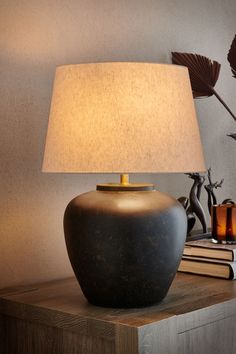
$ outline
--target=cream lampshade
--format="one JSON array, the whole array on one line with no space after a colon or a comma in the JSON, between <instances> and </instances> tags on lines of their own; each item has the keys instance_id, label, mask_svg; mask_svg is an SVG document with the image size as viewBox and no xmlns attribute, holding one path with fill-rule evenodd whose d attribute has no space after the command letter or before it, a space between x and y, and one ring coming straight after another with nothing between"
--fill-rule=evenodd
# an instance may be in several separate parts
<instances>
[{"instance_id":1,"label":"cream lampshade","mask_svg":"<svg viewBox=\"0 0 236 354\"><path fill-rule=\"evenodd\" d=\"M186 234L186 213L176 200L155 190L153 185L129 183L127 173L191 172L204 171L205 167L198 126L187 68L178 66L152 63L136 63L114 62L68 65L57 68L54 85L43 165L43 171L48 172L89 173L122 173L121 184L112 184L98 185L96 191L83 194L70 201L65 213L64 225L67 248L73 269L88 300L96 305L120 307L146 306L161 300L166 294L176 272L181 258Z\"/></svg>"},{"instance_id":2,"label":"cream lampshade","mask_svg":"<svg viewBox=\"0 0 236 354\"><path fill-rule=\"evenodd\" d=\"M49 172L65 172L88 173L96 172L127 173L179 172L200 171L205 169L199 133L187 68L173 65L141 63L99 63L91 64L70 65L59 67L56 72L43 166L43 170Z\"/></svg>"}]
</instances>

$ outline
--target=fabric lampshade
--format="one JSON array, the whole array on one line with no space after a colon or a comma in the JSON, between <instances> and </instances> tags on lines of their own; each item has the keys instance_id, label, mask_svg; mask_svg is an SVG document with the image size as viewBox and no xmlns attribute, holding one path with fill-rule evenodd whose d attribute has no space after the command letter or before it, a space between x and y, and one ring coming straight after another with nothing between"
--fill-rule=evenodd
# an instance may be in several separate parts
<instances>
[{"instance_id":1,"label":"fabric lampshade","mask_svg":"<svg viewBox=\"0 0 236 354\"><path fill-rule=\"evenodd\" d=\"M56 71L45 150L43 165L44 172L99 173L134 173L191 172L204 171L205 167L198 125L196 117L190 82L187 68L173 65L150 63L138 63L115 62L111 63L100 63L59 66Z\"/></svg>"}]
</instances>

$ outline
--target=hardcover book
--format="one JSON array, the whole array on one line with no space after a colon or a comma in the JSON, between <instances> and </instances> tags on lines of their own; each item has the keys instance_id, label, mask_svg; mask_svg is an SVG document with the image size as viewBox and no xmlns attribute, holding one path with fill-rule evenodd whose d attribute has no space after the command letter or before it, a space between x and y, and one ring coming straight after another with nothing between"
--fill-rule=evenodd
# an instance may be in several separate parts
<instances>
[{"instance_id":1,"label":"hardcover book","mask_svg":"<svg viewBox=\"0 0 236 354\"><path fill-rule=\"evenodd\" d=\"M227 279L235 279L236 277L236 262L230 262L226 261L216 260L205 258L191 257L183 256L178 271L201 275L204 275L216 277Z\"/></svg>"},{"instance_id":2,"label":"hardcover book","mask_svg":"<svg viewBox=\"0 0 236 354\"><path fill-rule=\"evenodd\" d=\"M229 261L233 262L236 261L236 245L234 244L218 244L214 243L209 239L202 239L204 240L189 241L185 243L184 251L183 254L184 256L199 257L209 258L222 260Z\"/></svg>"}]
</instances>

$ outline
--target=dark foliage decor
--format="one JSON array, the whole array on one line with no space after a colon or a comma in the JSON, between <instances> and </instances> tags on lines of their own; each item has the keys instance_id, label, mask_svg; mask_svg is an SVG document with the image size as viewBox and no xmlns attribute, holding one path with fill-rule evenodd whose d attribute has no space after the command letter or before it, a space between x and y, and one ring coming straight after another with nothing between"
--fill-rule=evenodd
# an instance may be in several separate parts
<instances>
[{"instance_id":1,"label":"dark foliage decor","mask_svg":"<svg viewBox=\"0 0 236 354\"><path fill-rule=\"evenodd\" d=\"M217 61L213 61L206 57L201 55L189 53L184 53L172 52L172 61L174 64L187 66L189 70L190 79L194 98L203 97L207 97L211 96L215 94L214 87L218 79L221 65Z\"/></svg>"},{"instance_id":2,"label":"dark foliage decor","mask_svg":"<svg viewBox=\"0 0 236 354\"><path fill-rule=\"evenodd\" d=\"M218 79L220 71L220 65L217 61L213 61L206 57L198 54L188 53L172 52L172 60L173 64L187 66L189 70L191 85L194 98L209 97L215 95L217 98L227 110L236 122L236 117L224 101L215 90L214 87Z\"/></svg>"},{"instance_id":3,"label":"dark foliage decor","mask_svg":"<svg viewBox=\"0 0 236 354\"><path fill-rule=\"evenodd\" d=\"M192 90L194 98L209 97L215 95L236 122L236 117L224 101L215 90L214 87L218 79L221 65L216 61L208 58L204 56L198 54L177 52L172 52L172 63L188 67ZM230 47L227 58L230 64L232 73L234 78L236 78L236 35L235 35ZM236 140L236 133L226 134L233 139Z\"/></svg>"},{"instance_id":4,"label":"dark foliage decor","mask_svg":"<svg viewBox=\"0 0 236 354\"><path fill-rule=\"evenodd\" d=\"M230 64L234 79L235 77L236 79L236 34L232 42L228 55L228 57L227 57Z\"/></svg>"}]
</instances>

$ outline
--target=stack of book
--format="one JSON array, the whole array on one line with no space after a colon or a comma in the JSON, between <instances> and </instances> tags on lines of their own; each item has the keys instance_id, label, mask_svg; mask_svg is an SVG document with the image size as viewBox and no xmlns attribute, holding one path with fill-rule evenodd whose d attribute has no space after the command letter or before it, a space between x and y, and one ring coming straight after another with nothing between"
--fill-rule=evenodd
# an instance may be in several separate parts
<instances>
[{"instance_id":1,"label":"stack of book","mask_svg":"<svg viewBox=\"0 0 236 354\"><path fill-rule=\"evenodd\" d=\"M217 244L213 243L210 239L202 239L204 240L189 241L185 243L183 255L178 271L196 274L216 277L228 279L236 279L236 244Z\"/></svg>"}]
</instances>

